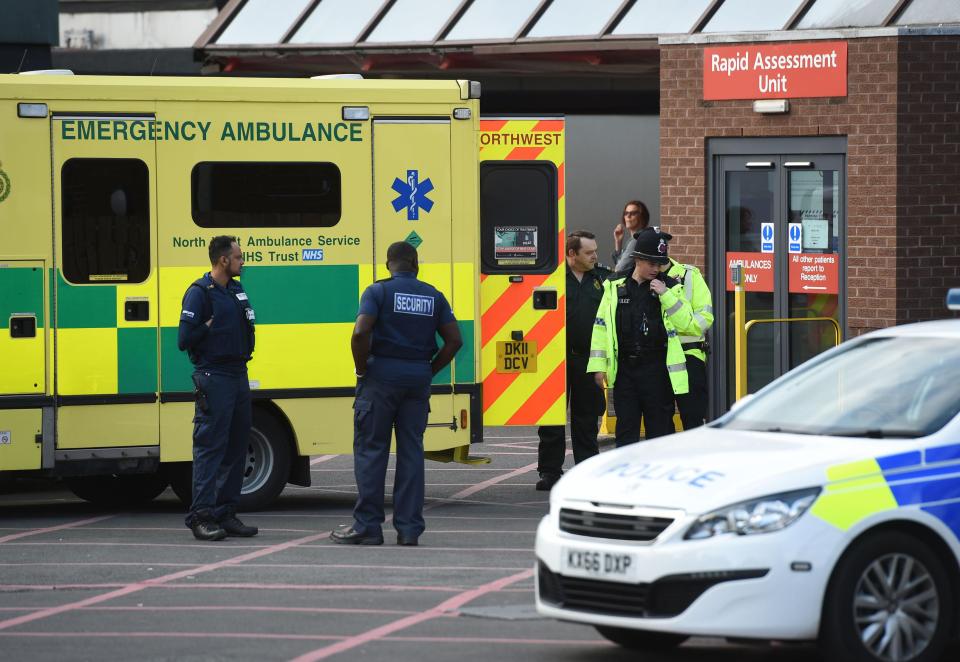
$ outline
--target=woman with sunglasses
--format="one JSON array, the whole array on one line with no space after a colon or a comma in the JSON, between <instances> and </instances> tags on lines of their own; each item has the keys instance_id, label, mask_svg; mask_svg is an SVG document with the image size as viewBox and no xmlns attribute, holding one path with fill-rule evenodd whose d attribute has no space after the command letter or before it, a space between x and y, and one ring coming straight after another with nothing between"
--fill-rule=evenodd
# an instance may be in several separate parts
<instances>
[{"instance_id":1,"label":"woman with sunglasses","mask_svg":"<svg viewBox=\"0 0 960 662\"><path fill-rule=\"evenodd\" d=\"M626 202L621 219L614 229L614 237L615 249L612 256L615 267L613 271L618 272L628 268L632 269L634 265L632 255L635 240L634 235L648 226L650 218L648 209L642 201L636 200Z\"/></svg>"}]
</instances>

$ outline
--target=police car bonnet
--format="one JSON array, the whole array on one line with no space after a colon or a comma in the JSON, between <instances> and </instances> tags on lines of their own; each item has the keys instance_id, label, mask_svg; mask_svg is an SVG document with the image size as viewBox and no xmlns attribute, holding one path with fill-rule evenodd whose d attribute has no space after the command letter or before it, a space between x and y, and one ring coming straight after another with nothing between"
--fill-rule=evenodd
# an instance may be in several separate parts
<instances>
[{"instance_id":1,"label":"police car bonnet","mask_svg":"<svg viewBox=\"0 0 960 662\"><path fill-rule=\"evenodd\" d=\"M667 242L672 239L672 235L668 233L662 232L656 228L650 227L642 230L634 235L635 240L634 249L631 255L635 258L640 258L651 261L656 263L665 264L669 263Z\"/></svg>"}]
</instances>

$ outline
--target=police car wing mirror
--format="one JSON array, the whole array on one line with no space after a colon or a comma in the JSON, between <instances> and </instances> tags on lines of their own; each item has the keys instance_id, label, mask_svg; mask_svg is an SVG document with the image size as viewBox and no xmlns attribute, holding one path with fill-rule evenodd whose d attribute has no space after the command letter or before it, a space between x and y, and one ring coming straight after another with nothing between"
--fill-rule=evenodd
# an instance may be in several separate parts
<instances>
[{"instance_id":1,"label":"police car wing mirror","mask_svg":"<svg viewBox=\"0 0 960 662\"><path fill-rule=\"evenodd\" d=\"M960 288L953 288L948 291L946 298L946 303L948 310L955 311L960 311Z\"/></svg>"},{"instance_id":2,"label":"police car wing mirror","mask_svg":"<svg viewBox=\"0 0 960 662\"><path fill-rule=\"evenodd\" d=\"M755 394L746 394L736 401L731 405L730 410L732 412L739 410L751 400L755 397Z\"/></svg>"}]
</instances>

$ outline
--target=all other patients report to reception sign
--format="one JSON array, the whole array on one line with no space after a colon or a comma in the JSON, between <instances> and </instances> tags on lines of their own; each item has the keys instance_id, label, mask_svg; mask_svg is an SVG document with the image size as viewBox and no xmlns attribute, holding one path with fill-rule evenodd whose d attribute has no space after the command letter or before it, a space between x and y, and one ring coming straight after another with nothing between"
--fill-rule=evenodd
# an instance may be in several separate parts
<instances>
[{"instance_id":1,"label":"all other patients report to reception sign","mask_svg":"<svg viewBox=\"0 0 960 662\"><path fill-rule=\"evenodd\" d=\"M718 100L817 97L845 97L847 93L847 42L832 41L828 42L794 43L770 45L758 44L704 49L703 76L703 100Z\"/></svg>"}]
</instances>

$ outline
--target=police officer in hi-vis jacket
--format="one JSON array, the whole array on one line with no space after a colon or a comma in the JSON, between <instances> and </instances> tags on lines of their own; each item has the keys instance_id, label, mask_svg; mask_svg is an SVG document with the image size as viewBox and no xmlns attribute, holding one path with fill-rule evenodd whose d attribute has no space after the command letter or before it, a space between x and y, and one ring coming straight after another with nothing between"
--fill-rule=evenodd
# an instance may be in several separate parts
<instances>
[{"instance_id":1,"label":"police officer in hi-vis jacket","mask_svg":"<svg viewBox=\"0 0 960 662\"><path fill-rule=\"evenodd\" d=\"M690 304L684 297L681 283L663 272L670 265L667 242L673 237L652 226L636 233L633 253L634 267L612 275L604 284L604 292L593 328L591 348L587 371L593 373L598 385L605 381L613 389L616 414L616 445L620 447L639 440L642 419L647 439L673 433L674 396L688 393L688 378L684 353L679 336L689 330L694 318Z\"/></svg>"},{"instance_id":2,"label":"police officer in hi-vis jacket","mask_svg":"<svg viewBox=\"0 0 960 662\"><path fill-rule=\"evenodd\" d=\"M244 456L248 444L252 420L251 398L247 370L255 345L254 311L243 288L235 278L240 275L244 261L236 238L218 235L210 241L208 249L212 269L189 286L183 298L178 337L180 351L187 351L194 366L193 380L196 388L196 404L193 441L193 499L185 523L199 540L220 540L228 536L250 537L258 534L258 528L244 524L236 515L243 480Z\"/></svg>"}]
</instances>

